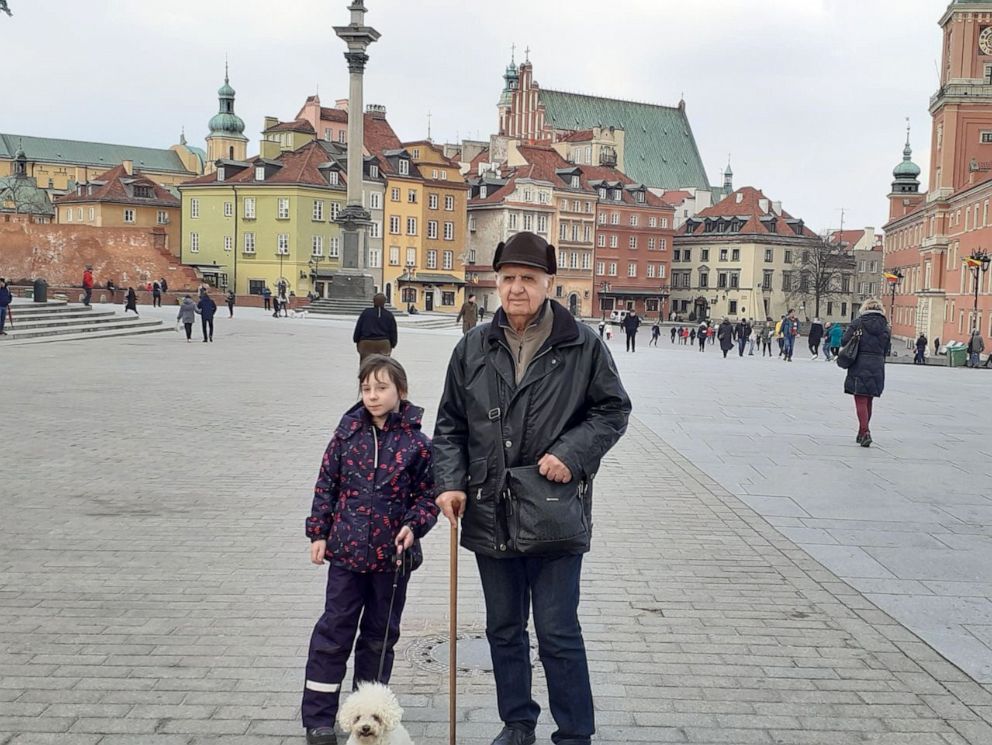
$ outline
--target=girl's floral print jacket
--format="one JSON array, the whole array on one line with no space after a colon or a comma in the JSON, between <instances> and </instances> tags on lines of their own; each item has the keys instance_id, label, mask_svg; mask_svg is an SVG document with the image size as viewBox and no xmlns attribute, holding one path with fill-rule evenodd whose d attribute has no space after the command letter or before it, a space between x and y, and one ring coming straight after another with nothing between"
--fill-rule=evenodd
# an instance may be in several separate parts
<instances>
[{"instance_id":1,"label":"girl's floral print jacket","mask_svg":"<svg viewBox=\"0 0 992 745\"><path fill-rule=\"evenodd\" d=\"M405 524L410 527L416 539L408 558L414 569L422 563L420 540L435 524L438 512L434 498L431 440L421 430L422 409L404 400L398 412L389 414L381 431L375 429L370 415L360 402L343 416L325 452L316 485L311 515L306 522L306 534L312 540L327 539L326 559L332 564L360 573L392 570L395 566L395 537Z\"/></svg>"}]
</instances>

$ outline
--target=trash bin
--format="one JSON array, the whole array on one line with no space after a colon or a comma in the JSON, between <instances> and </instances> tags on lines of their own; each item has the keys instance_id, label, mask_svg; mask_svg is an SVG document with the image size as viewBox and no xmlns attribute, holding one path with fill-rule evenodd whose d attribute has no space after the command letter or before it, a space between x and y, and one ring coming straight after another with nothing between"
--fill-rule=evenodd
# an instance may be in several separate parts
<instances>
[{"instance_id":1,"label":"trash bin","mask_svg":"<svg viewBox=\"0 0 992 745\"><path fill-rule=\"evenodd\" d=\"M949 367L955 367L966 366L968 354L967 353L967 347L964 345L949 346L945 349Z\"/></svg>"},{"instance_id":2,"label":"trash bin","mask_svg":"<svg viewBox=\"0 0 992 745\"><path fill-rule=\"evenodd\" d=\"M37 278L33 284L33 301L39 303L47 303L47 295L48 285L47 281L41 278Z\"/></svg>"}]
</instances>

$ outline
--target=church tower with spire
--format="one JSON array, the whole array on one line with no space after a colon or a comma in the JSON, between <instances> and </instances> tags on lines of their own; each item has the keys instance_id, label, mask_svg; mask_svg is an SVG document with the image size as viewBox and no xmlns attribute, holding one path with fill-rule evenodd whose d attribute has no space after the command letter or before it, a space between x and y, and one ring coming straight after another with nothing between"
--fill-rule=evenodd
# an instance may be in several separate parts
<instances>
[{"instance_id":1,"label":"church tower with spire","mask_svg":"<svg viewBox=\"0 0 992 745\"><path fill-rule=\"evenodd\" d=\"M920 167L912 161L912 149L910 143L910 127L907 122L906 141L903 151L903 160L893 168L893 180L890 194L888 196L890 203L889 220L897 219L913 211L924 199L925 195L919 193L920 185L919 178L921 171Z\"/></svg>"},{"instance_id":2,"label":"church tower with spire","mask_svg":"<svg viewBox=\"0 0 992 745\"><path fill-rule=\"evenodd\" d=\"M242 161L246 160L248 138L243 134L245 125L242 119L234 112L235 90L230 86L227 62L225 64L225 76L223 86L218 90L219 110L209 121L210 132L206 139L207 147L207 162L205 170L208 174L216 169L215 162L220 159L226 159Z\"/></svg>"}]
</instances>

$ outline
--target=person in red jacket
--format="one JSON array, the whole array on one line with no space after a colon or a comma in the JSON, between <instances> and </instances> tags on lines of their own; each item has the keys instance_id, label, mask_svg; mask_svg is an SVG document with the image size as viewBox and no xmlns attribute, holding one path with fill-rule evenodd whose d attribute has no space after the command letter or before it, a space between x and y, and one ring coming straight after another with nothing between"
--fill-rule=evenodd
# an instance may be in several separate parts
<instances>
[{"instance_id":1,"label":"person in red jacket","mask_svg":"<svg viewBox=\"0 0 992 745\"><path fill-rule=\"evenodd\" d=\"M91 265L86 265L83 275L82 284L84 291L84 297L83 304L89 308L94 284L94 277Z\"/></svg>"}]
</instances>

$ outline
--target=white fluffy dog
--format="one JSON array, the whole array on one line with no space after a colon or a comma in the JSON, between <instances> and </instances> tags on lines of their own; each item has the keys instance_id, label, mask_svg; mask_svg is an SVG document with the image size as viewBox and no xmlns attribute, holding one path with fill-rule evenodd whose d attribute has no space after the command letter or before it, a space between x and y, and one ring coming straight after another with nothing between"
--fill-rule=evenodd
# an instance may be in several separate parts
<instances>
[{"instance_id":1,"label":"white fluffy dog","mask_svg":"<svg viewBox=\"0 0 992 745\"><path fill-rule=\"evenodd\" d=\"M345 700L338 714L338 722L343 731L350 735L346 745L415 745L401 723L403 712L396 697L388 687L376 682L359 683L358 689Z\"/></svg>"},{"instance_id":2,"label":"white fluffy dog","mask_svg":"<svg viewBox=\"0 0 992 745\"><path fill-rule=\"evenodd\" d=\"M305 320L308 316L308 310L301 310L299 311L291 309L289 312L289 318L299 318Z\"/></svg>"}]
</instances>

